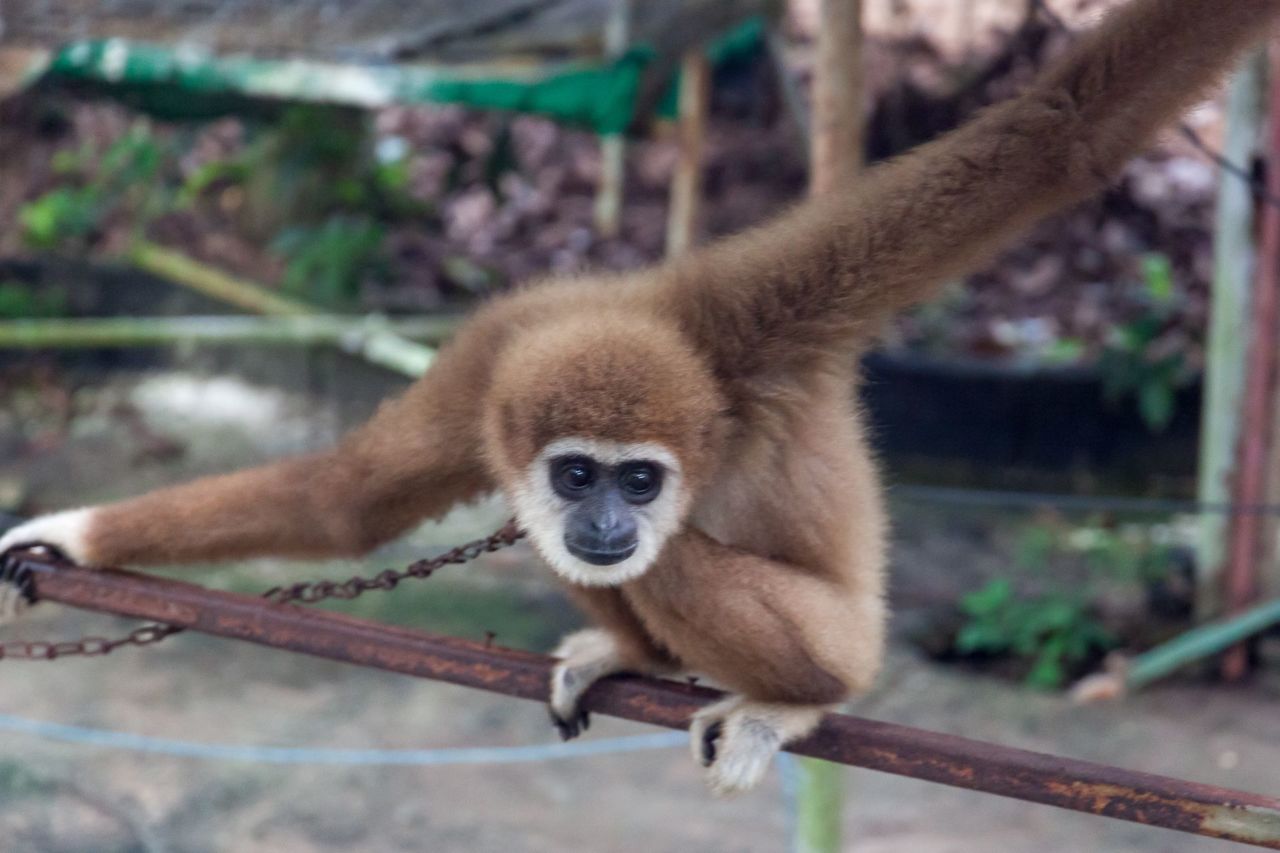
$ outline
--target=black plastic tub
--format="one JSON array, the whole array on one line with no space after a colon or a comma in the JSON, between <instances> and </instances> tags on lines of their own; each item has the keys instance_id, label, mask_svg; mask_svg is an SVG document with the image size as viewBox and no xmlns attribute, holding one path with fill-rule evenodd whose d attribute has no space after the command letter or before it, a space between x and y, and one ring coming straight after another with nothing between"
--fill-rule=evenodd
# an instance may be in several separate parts
<instances>
[{"instance_id":1,"label":"black plastic tub","mask_svg":"<svg viewBox=\"0 0 1280 853\"><path fill-rule=\"evenodd\" d=\"M872 439L890 468L909 480L1002 486L1095 486L1101 483L1143 492L1185 492L1196 468L1201 390L1199 383L1178 393L1174 417L1166 429L1154 433L1142 420L1132 397L1108 402L1098 372L1085 368L1018 367L970 360L948 360L911 355L875 353L865 358L863 398L873 426Z\"/></svg>"}]
</instances>

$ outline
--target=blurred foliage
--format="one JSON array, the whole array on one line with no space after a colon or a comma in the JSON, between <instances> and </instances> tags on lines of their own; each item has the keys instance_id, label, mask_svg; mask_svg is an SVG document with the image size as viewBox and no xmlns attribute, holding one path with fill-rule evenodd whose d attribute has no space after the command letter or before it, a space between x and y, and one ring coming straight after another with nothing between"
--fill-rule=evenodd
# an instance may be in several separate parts
<instances>
[{"instance_id":1,"label":"blurred foliage","mask_svg":"<svg viewBox=\"0 0 1280 853\"><path fill-rule=\"evenodd\" d=\"M968 654L1012 655L1030 661L1030 668L1024 681L1031 687L1056 688L1065 683L1073 666L1082 663L1096 653L1113 647L1116 641L1095 619L1084 602L1068 594L1053 592L1027 598L1018 596L1007 579L997 579L963 598L960 607L968 619L957 635L955 643L957 651Z\"/></svg>"},{"instance_id":2,"label":"blurred foliage","mask_svg":"<svg viewBox=\"0 0 1280 853\"><path fill-rule=\"evenodd\" d=\"M1117 585L1150 587L1164 582L1176 564L1177 532L1168 525L1127 524L1118 526L1103 524L1068 525L1051 519L1026 525L1015 538L1014 557L1020 574L1030 582L1016 587L1011 578L999 578L963 598L959 605L965 620L954 639L954 649L961 654L1009 656L1023 661L1029 666L1025 679L1029 687L1057 688L1098 655L1115 647L1118 641L1103 625L1093 604Z\"/></svg>"},{"instance_id":3,"label":"blurred foliage","mask_svg":"<svg viewBox=\"0 0 1280 853\"><path fill-rule=\"evenodd\" d=\"M382 250L386 229L366 217L352 217L336 214L317 227L296 226L284 230L272 244L272 249L287 261L282 283L286 291L329 306L340 306L354 301L359 283L364 276L379 273L386 274L386 265Z\"/></svg>"},{"instance_id":4,"label":"blurred foliage","mask_svg":"<svg viewBox=\"0 0 1280 853\"><path fill-rule=\"evenodd\" d=\"M1161 346L1163 332L1178 312L1183 296L1175 284L1169 259L1161 254L1150 254L1143 259L1142 311L1136 318L1112 329L1099 361L1105 395L1109 401L1116 402L1127 397L1134 398L1143 421L1152 432L1159 432L1167 428L1173 417L1177 391L1191 382L1195 371L1187 364L1183 349Z\"/></svg>"},{"instance_id":5,"label":"blurred foliage","mask_svg":"<svg viewBox=\"0 0 1280 853\"><path fill-rule=\"evenodd\" d=\"M9 320L13 319L50 318L60 316L66 312L67 300L65 291L58 289L38 289L20 282L0 282L0 319Z\"/></svg>"},{"instance_id":6,"label":"blurred foliage","mask_svg":"<svg viewBox=\"0 0 1280 853\"><path fill-rule=\"evenodd\" d=\"M60 185L27 203L19 210L19 220L25 239L31 247L47 250L84 250L109 217L117 213L126 213L135 232L141 232L154 218L173 208L177 191L160 175L167 155L166 146L153 134L150 123L140 119L124 134L100 152L87 142L74 151L61 151L53 158L52 166Z\"/></svg>"},{"instance_id":7,"label":"blurred foliage","mask_svg":"<svg viewBox=\"0 0 1280 853\"><path fill-rule=\"evenodd\" d=\"M1015 559L1020 568L1032 574L1046 575L1056 559L1075 557L1082 561L1091 580L1110 583L1143 584L1161 580L1165 577L1173 560L1173 553L1177 545L1168 525L1127 524L1118 526L1103 524L1064 525L1059 523L1039 522L1028 525L1019 535L1015 549ZM1087 594L1095 591L1087 585L1083 591Z\"/></svg>"},{"instance_id":8,"label":"blurred foliage","mask_svg":"<svg viewBox=\"0 0 1280 853\"><path fill-rule=\"evenodd\" d=\"M190 135L157 133L150 121L139 119L127 132L102 149L85 140L75 149L59 151L51 162L56 185L23 206L18 214L24 239L34 249L81 253L96 249L110 226L128 238L141 238L158 218L218 199L231 189L243 200L234 217L237 228L260 232L264 242L283 263L282 285L292 293L329 307L346 307L354 300L364 279L389 276L382 247L390 224L432 216L430 206L411 195L407 146L384 146L372 151L367 117L357 111L302 105L285 110L274 124L255 127L248 143L226 158L203 161L184 170L181 163ZM0 311L27 317L32 308L0 296ZM107 243L122 248L118 239Z\"/></svg>"}]
</instances>

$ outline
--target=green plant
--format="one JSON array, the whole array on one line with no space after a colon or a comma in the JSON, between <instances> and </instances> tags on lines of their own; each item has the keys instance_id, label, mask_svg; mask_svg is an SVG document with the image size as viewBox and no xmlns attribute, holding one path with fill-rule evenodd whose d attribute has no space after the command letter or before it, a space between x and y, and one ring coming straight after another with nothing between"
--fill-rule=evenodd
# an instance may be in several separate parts
<instances>
[{"instance_id":1,"label":"green plant","mask_svg":"<svg viewBox=\"0 0 1280 853\"><path fill-rule=\"evenodd\" d=\"M85 238L95 230L101 216L101 204L97 194L86 188L61 187L53 190L24 205L19 211L19 220L26 242L34 248L43 249L54 249L69 240Z\"/></svg>"},{"instance_id":2,"label":"green plant","mask_svg":"<svg viewBox=\"0 0 1280 853\"><path fill-rule=\"evenodd\" d=\"M146 122L138 121L126 133L114 141L98 156L92 147L86 145L76 150L59 152L53 159L53 171L65 183L28 202L19 210L19 220L25 240L35 248L53 249L82 244L98 230L109 215L118 210L127 210L136 230L173 207L175 193L158 177L164 162L164 148Z\"/></svg>"},{"instance_id":3,"label":"green plant","mask_svg":"<svg viewBox=\"0 0 1280 853\"><path fill-rule=\"evenodd\" d=\"M1085 595L1093 592L1094 581L1126 583L1147 583L1164 578L1172 561L1177 538L1167 525L1086 523L1070 525L1049 521L1039 521L1027 525L1018 532L1014 548L1015 560L1020 567L1032 573L1044 575L1056 558L1073 556L1082 559L1089 574L1084 586Z\"/></svg>"},{"instance_id":4,"label":"green plant","mask_svg":"<svg viewBox=\"0 0 1280 853\"><path fill-rule=\"evenodd\" d=\"M1166 429L1173 417L1177 391L1191 380L1191 372L1181 351L1162 348L1159 344L1181 297L1175 286L1169 261L1163 254L1150 254L1143 259L1142 311L1137 318L1113 329L1099 362L1105 397L1114 402L1131 395L1136 399L1139 413L1149 429L1158 432Z\"/></svg>"},{"instance_id":5,"label":"green plant","mask_svg":"<svg viewBox=\"0 0 1280 853\"><path fill-rule=\"evenodd\" d=\"M251 172L247 163L239 159L207 161L193 170L182 183L179 189L175 203L178 207L188 207L193 204L213 185L227 185L243 183L251 177Z\"/></svg>"},{"instance_id":6,"label":"green plant","mask_svg":"<svg viewBox=\"0 0 1280 853\"><path fill-rule=\"evenodd\" d=\"M305 295L319 302L333 306L340 306L354 299L363 276L371 271L376 272L386 263L382 253L385 228L365 217L335 215L316 228L295 227L287 229L274 241L273 249L287 261L282 283L287 291Z\"/></svg>"},{"instance_id":7,"label":"green plant","mask_svg":"<svg viewBox=\"0 0 1280 853\"><path fill-rule=\"evenodd\" d=\"M1114 647L1115 640L1096 620L1082 599L1054 592L1023 599L1016 595L1011 583L1005 579L998 579L961 599L961 608L968 620L956 637L955 646L958 651L968 654L1009 654L1031 662L1025 681L1028 685L1043 688L1060 687L1070 674L1070 670L1094 654Z\"/></svg>"},{"instance_id":8,"label":"green plant","mask_svg":"<svg viewBox=\"0 0 1280 853\"><path fill-rule=\"evenodd\" d=\"M66 294L61 290L38 289L34 286L12 281L0 283L0 318L7 319L40 318L60 316L66 312Z\"/></svg>"}]
</instances>

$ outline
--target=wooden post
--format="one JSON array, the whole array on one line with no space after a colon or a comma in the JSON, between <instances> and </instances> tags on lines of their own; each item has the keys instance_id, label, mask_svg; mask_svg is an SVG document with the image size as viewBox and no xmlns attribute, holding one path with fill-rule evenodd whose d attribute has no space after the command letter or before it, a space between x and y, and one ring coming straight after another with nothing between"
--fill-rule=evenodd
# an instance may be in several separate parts
<instances>
[{"instance_id":1,"label":"wooden post","mask_svg":"<svg viewBox=\"0 0 1280 853\"><path fill-rule=\"evenodd\" d=\"M816 63L814 71L810 192L819 193L851 181L861 168L863 160L863 96L861 0L821 0Z\"/></svg>"},{"instance_id":2,"label":"wooden post","mask_svg":"<svg viewBox=\"0 0 1280 853\"><path fill-rule=\"evenodd\" d=\"M621 132L601 136L601 161L600 182L595 200L594 219L597 230L602 236L611 238L617 236L620 226L625 184L625 163L626 143L625 134ZM629 0L613 0L604 35L604 49L606 58L615 59L624 54L629 43L630 17L631 5Z\"/></svg>"},{"instance_id":3,"label":"wooden post","mask_svg":"<svg viewBox=\"0 0 1280 853\"><path fill-rule=\"evenodd\" d=\"M1241 418L1248 339L1241 331L1249 328L1250 293L1254 232L1253 193L1246 183L1224 175L1220 181L1214 235L1215 266L1206 362L1197 497L1203 503L1222 504L1232 501L1241 435ZM1265 52L1251 56L1231 82L1227 104L1227 123L1223 154L1232 163L1249 164L1259 139L1264 115ZM1197 564L1197 612L1202 621L1221 615L1223 608L1222 581L1230 519L1222 514L1206 513L1201 516Z\"/></svg>"},{"instance_id":4,"label":"wooden post","mask_svg":"<svg viewBox=\"0 0 1280 853\"><path fill-rule=\"evenodd\" d=\"M675 256L690 248L696 241L701 211L702 165L710 91L710 65L700 47L688 51L682 62L679 87L678 145L679 151L677 165L672 181L666 245L667 256Z\"/></svg>"},{"instance_id":5,"label":"wooden post","mask_svg":"<svg viewBox=\"0 0 1280 853\"><path fill-rule=\"evenodd\" d=\"M1275 424L1276 335L1280 327L1280 210L1270 203L1262 206L1257 272L1251 303L1247 340L1248 348L1236 476L1232 483L1233 502L1240 506L1253 506L1264 502L1267 492L1267 466L1269 443ZM1235 615L1256 602L1259 592L1259 564L1262 551L1262 518L1255 511L1232 515L1224 593L1227 612ZM1280 196L1280 86L1273 82L1268 96L1267 191L1272 198ZM1247 669L1246 646L1238 645L1229 650L1223 662L1223 676L1228 680L1240 679Z\"/></svg>"},{"instance_id":6,"label":"wooden post","mask_svg":"<svg viewBox=\"0 0 1280 853\"><path fill-rule=\"evenodd\" d=\"M862 4L860 0L820 0L816 65L814 69L810 167L810 195L838 190L854 182L863 165L863 129ZM799 853L836 853L840 850L845 775L842 768L817 759L804 758L799 761L798 814L793 849Z\"/></svg>"}]
</instances>

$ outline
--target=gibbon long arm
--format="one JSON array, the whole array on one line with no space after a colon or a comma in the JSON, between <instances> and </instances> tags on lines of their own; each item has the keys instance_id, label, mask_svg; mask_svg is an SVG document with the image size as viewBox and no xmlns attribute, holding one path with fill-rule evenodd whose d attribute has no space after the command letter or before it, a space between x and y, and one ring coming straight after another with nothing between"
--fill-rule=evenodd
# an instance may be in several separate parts
<instances>
[{"instance_id":1,"label":"gibbon long arm","mask_svg":"<svg viewBox=\"0 0 1280 853\"><path fill-rule=\"evenodd\" d=\"M671 268L660 286L693 340L705 343L723 376L758 375L812 363L812 356L863 345L878 332L886 317L927 297L937 286L984 263L1034 221L1098 191L1167 124L1196 102L1250 43L1260 41L1280 12L1280 0L1136 0L1115 12L1018 97L990 108L959 130L866 173L851 189L809 202L782 219L706 248Z\"/></svg>"},{"instance_id":2,"label":"gibbon long arm","mask_svg":"<svg viewBox=\"0 0 1280 853\"><path fill-rule=\"evenodd\" d=\"M400 397L383 405L375 416L332 449L229 474L207 477L116 503L42 517L8 534L1 549L23 544L52 543L80 564L148 566L267 556L310 558L360 555L426 519L442 515L455 505L495 487L480 459L478 388L482 388L487 362L475 352L475 336L466 336L442 355L438 366Z\"/></svg>"}]
</instances>

